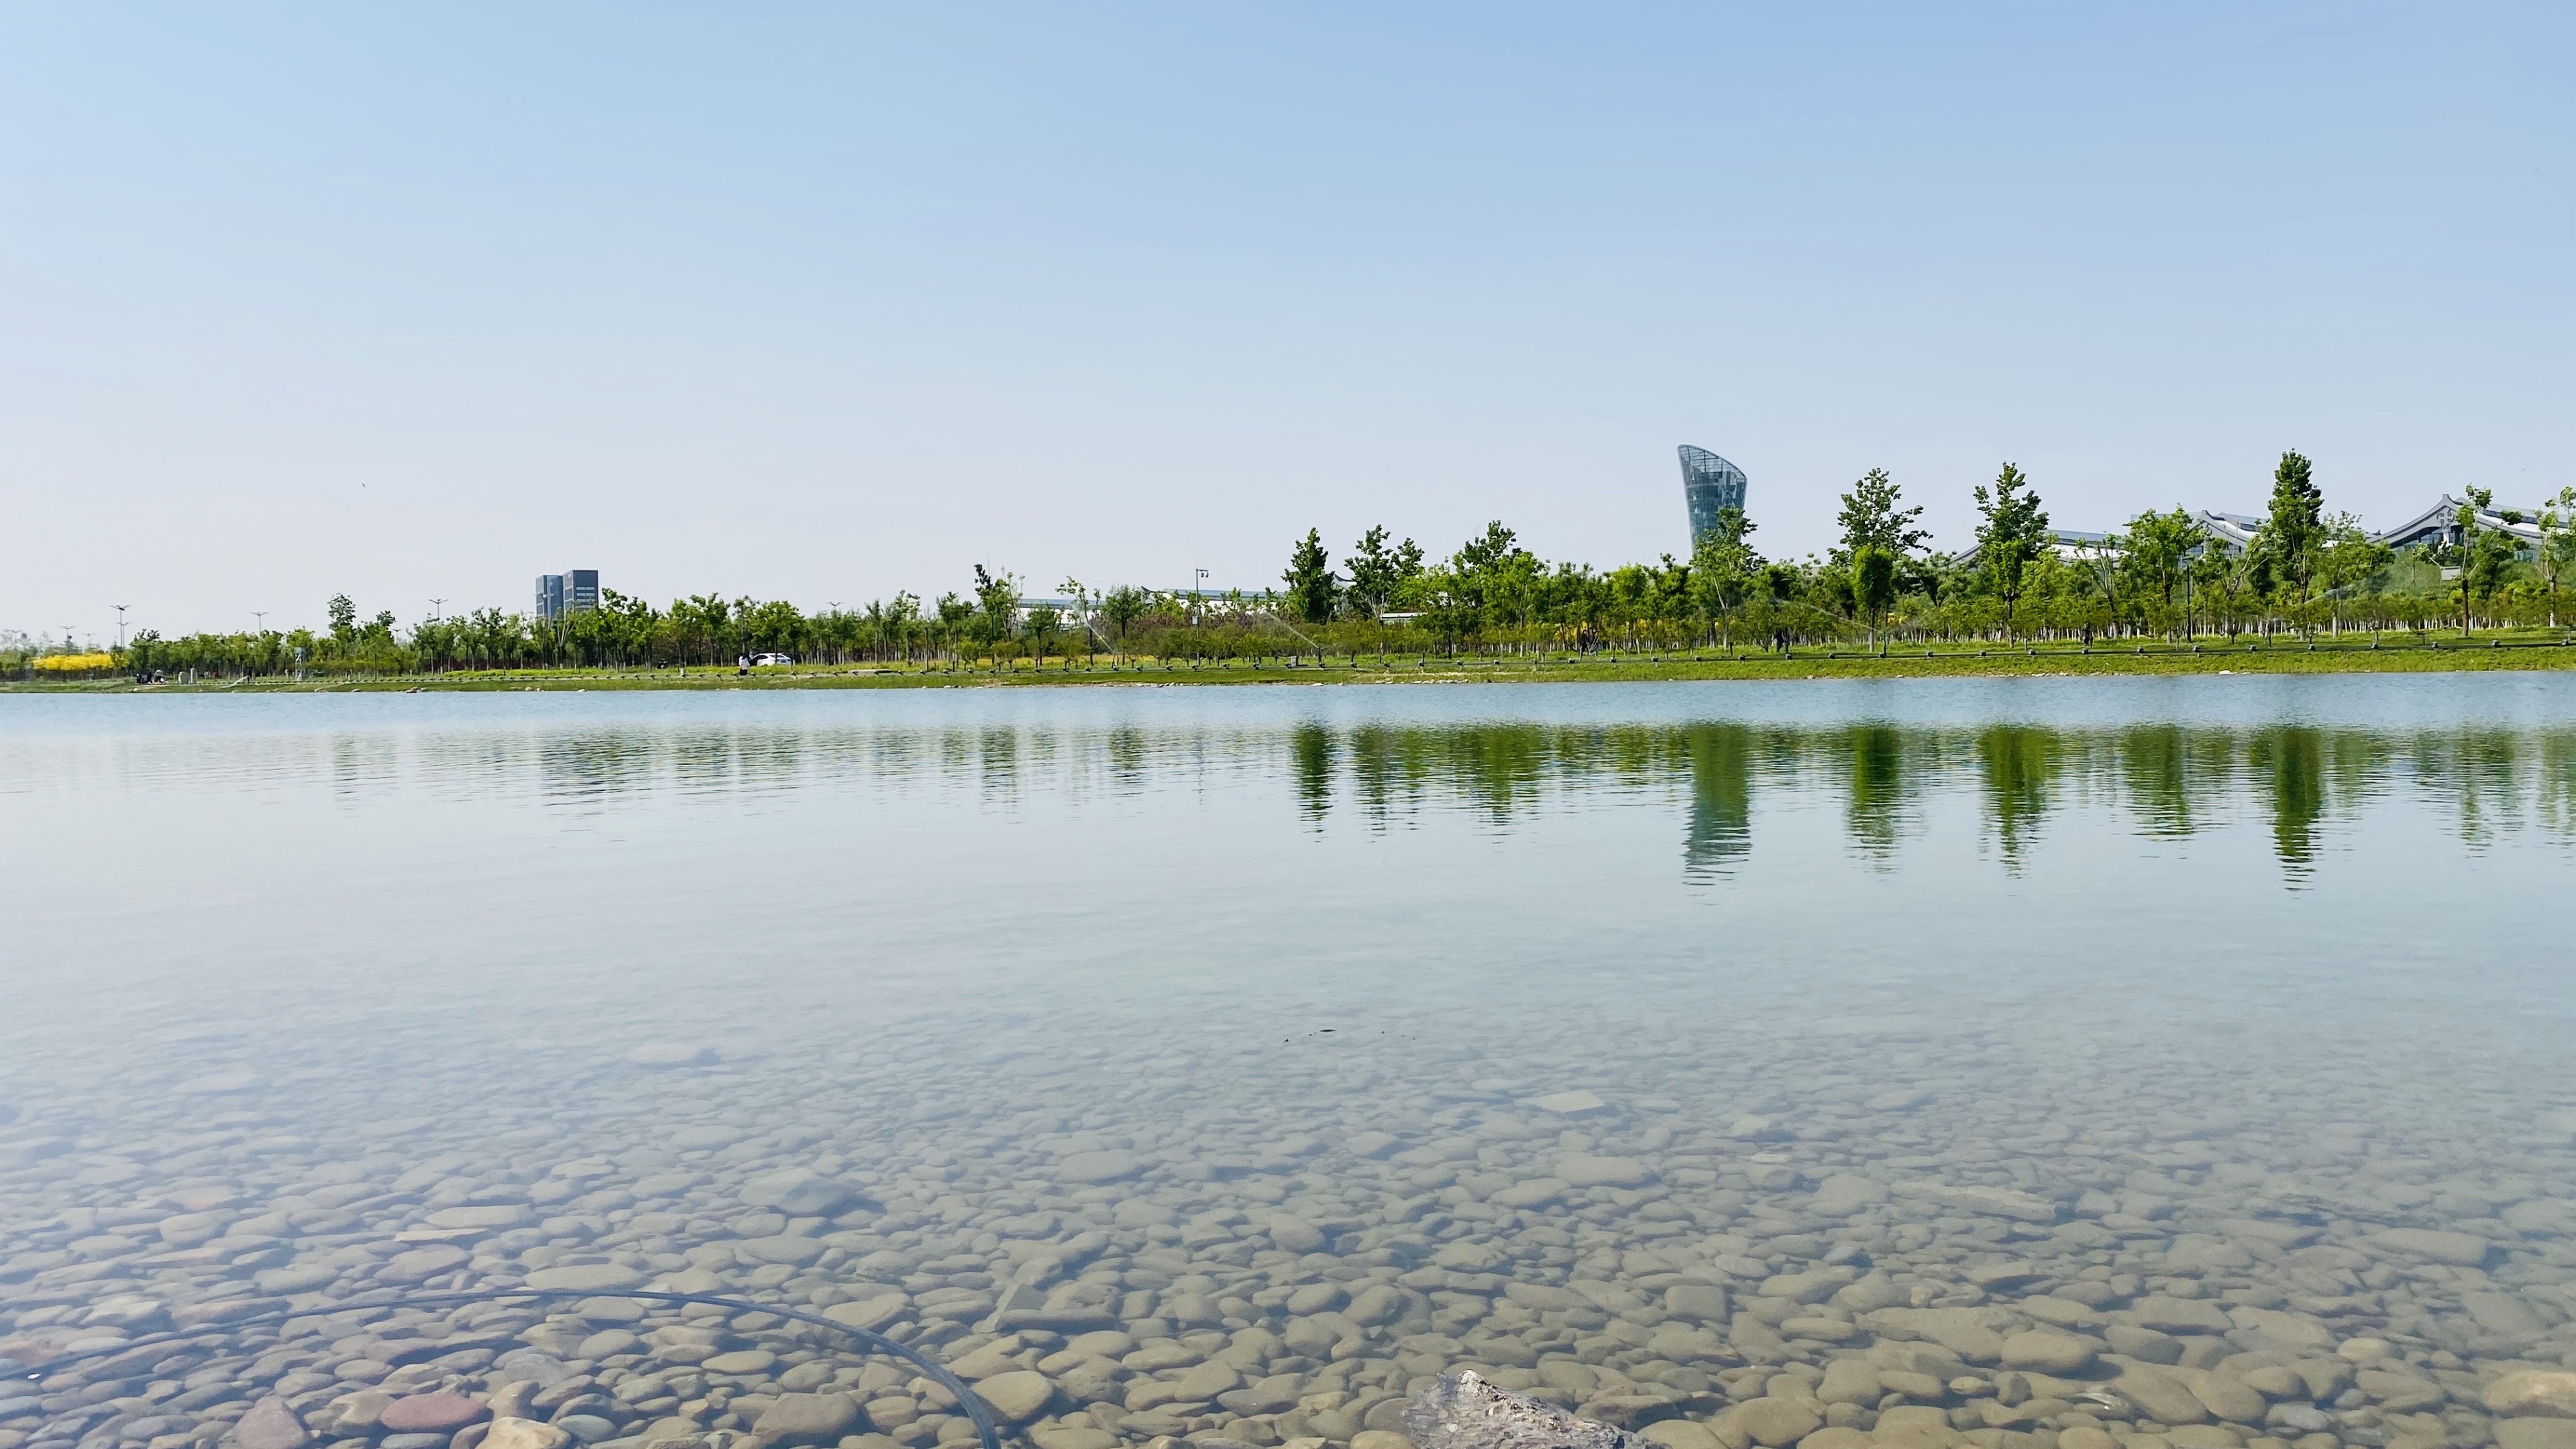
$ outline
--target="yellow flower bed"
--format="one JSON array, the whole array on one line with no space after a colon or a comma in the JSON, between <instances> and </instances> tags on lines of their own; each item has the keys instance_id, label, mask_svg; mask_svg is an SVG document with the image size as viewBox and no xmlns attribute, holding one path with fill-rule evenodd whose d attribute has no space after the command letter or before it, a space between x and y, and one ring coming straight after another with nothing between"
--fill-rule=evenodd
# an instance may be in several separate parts
<instances>
[{"instance_id":1,"label":"yellow flower bed","mask_svg":"<svg viewBox=\"0 0 2576 1449\"><path fill-rule=\"evenodd\" d=\"M116 661L112 654L104 652L42 656L32 661L32 667L39 672L55 672L68 673L96 671L115 667Z\"/></svg>"}]
</instances>

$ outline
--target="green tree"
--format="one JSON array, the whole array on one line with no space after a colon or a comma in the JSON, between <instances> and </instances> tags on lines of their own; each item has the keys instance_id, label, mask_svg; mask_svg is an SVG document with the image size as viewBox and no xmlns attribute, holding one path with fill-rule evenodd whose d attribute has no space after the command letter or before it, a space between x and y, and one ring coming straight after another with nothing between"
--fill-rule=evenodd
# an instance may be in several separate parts
<instances>
[{"instance_id":1,"label":"green tree","mask_svg":"<svg viewBox=\"0 0 2576 1449\"><path fill-rule=\"evenodd\" d=\"M2300 602L2307 602L2317 552L2327 538L2320 491L2314 482L2312 461L2293 450L2283 454L2276 468L2268 515L2258 531L2255 548L2263 554L2272 578L2284 586L2295 584Z\"/></svg>"},{"instance_id":2,"label":"green tree","mask_svg":"<svg viewBox=\"0 0 2576 1449\"><path fill-rule=\"evenodd\" d=\"M670 616L686 641L697 649L702 647L710 664L719 662L724 651L733 616L731 605L720 596L709 593L675 600L669 611Z\"/></svg>"},{"instance_id":3,"label":"green tree","mask_svg":"<svg viewBox=\"0 0 2576 1449\"><path fill-rule=\"evenodd\" d=\"M2458 507L2453 518L2460 537L2459 598L2462 637L2469 633L2473 599L2490 600L2501 591L2519 552L2509 532L2484 525L2483 516L2492 508L2493 490L2471 486L2465 490L2469 500ZM2518 520L2518 515L2502 515L2509 522Z\"/></svg>"},{"instance_id":4,"label":"green tree","mask_svg":"<svg viewBox=\"0 0 2576 1449\"><path fill-rule=\"evenodd\" d=\"M2099 590L2099 601L2087 597L2081 608L2079 622L2088 649L2096 627L2107 628L2116 624L2121 614L2117 584L2119 560L2128 542L2118 534L2107 534L2079 545L2078 552L2083 562L2082 577L2088 588Z\"/></svg>"},{"instance_id":5,"label":"green tree","mask_svg":"<svg viewBox=\"0 0 2576 1449\"><path fill-rule=\"evenodd\" d=\"M1450 561L1445 588L1451 597L1448 607L1454 638L1475 632L1489 622L1508 624L1526 622L1541 568L1536 557L1518 546L1515 532L1497 520L1490 521L1483 533L1465 542Z\"/></svg>"},{"instance_id":6,"label":"green tree","mask_svg":"<svg viewBox=\"0 0 2576 1449\"><path fill-rule=\"evenodd\" d=\"M1293 544L1290 559L1283 576L1286 609L1297 619L1314 624L1328 623L1333 618L1341 591L1341 581L1330 566L1331 559L1321 542L1319 530L1311 529L1304 539Z\"/></svg>"},{"instance_id":7,"label":"green tree","mask_svg":"<svg viewBox=\"0 0 2576 1449\"><path fill-rule=\"evenodd\" d=\"M2343 596L2363 587L2389 567L2394 553L2385 545L2373 540L2356 515L2346 512L2325 517L2312 577L2326 595Z\"/></svg>"},{"instance_id":8,"label":"green tree","mask_svg":"<svg viewBox=\"0 0 2576 1449\"><path fill-rule=\"evenodd\" d=\"M2549 500L2535 519L2543 534L2536 556L2548 600L2550 627L2558 625L2557 600L2568 572L2576 569L2576 486L2570 486Z\"/></svg>"},{"instance_id":9,"label":"green tree","mask_svg":"<svg viewBox=\"0 0 2576 1449\"><path fill-rule=\"evenodd\" d=\"M1435 634L1451 651L1478 626L1479 617L1453 568L1436 565L1406 581L1394 601L1419 615L1421 624Z\"/></svg>"},{"instance_id":10,"label":"green tree","mask_svg":"<svg viewBox=\"0 0 2576 1449\"><path fill-rule=\"evenodd\" d=\"M1388 546L1389 533L1381 524L1368 530L1344 560L1349 573L1347 594L1353 605L1373 618L1383 613L1400 588L1423 572L1423 551L1410 537L1391 550Z\"/></svg>"},{"instance_id":11,"label":"green tree","mask_svg":"<svg viewBox=\"0 0 2576 1449\"><path fill-rule=\"evenodd\" d=\"M1515 532L1498 520L1491 520L1484 533L1463 543L1453 560L1453 566L1463 572L1474 572L1492 569L1518 551Z\"/></svg>"},{"instance_id":12,"label":"green tree","mask_svg":"<svg viewBox=\"0 0 2576 1449\"><path fill-rule=\"evenodd\" d=\"M1088 587L1073 577L1067 576L1059 586L1061 592L1075 600L1076 606L1073 617L1079 622L1086 656L1092 654L1091 643L1093 632L1089 622L1093 609L1092 594ZM1071 646L1067 646L1067 653L1071 653Z\"/></svg>"},{"instance_id":13,"label":"green tree","mask_svg":"<svg viewBox=\"0 0 2576 1449\"><path fill-rule=\"evenodd\" d=\"M1691 562L1690 579L1694 602L1702 618L1722 622L1725 642L1732 647L1732 625L1738 610L1760 590L1768 590L1764 560L1748 541L1757 526L1737 507L1722 508L1712 526L1699 535Z\"/></svg>"},{"instance_id":14,"label":"green tree","mask_svg":"<svg viewBox=\"0 0 2576 1449\"><path fill-rule=\"evenodd\" d=\"M1896 600L1896 558L1885 549L1868 542L1850 553L1850 587L1856 613L1863 624L1871 629L1874 643L1877 624Z\"/></svg>"},{"instance_id":15,"label":"green tree","mask_svg":"<svg viewBox=\"0 0 2576 1449\"><path fill-rule=\"evenodd\" d=\"M2252 554L2232 554L2214 539L2195 556L2185 574L2194 592L2194 610L2217 622L2223 620L2225 631L2232 640L2236 627L2238 610L2256 561ZM2194 628L2187 620L2186 632Z\"/></svg>"},{"instance_id":16,"label":"green tree","mask_svg":"<svg viewBox=\"0 0 2576 1449\"><path fill-rule=\"evenodd\" d=\"M2194 550L2208 544L2208 537L2187 510L2178 505L2167 512L2143 512L2128 522L2121 552L2121 569L2129 575L2133 598L2141 591L2152 590L2169 616L2172 610L2174 588L2185 578L2185 567Z\"/></svg>"},{"instance_id":17,"label":"green tree","mask_svg":"<svg viewBox=\"0 0 2576 1449\"><path fill-rule=\"evenodd\" d=\"M1116 647L1122 651L1129 632L1135 622L1147 612L1150 600L1143 590L1127 585L1120 585L1109 590L1102 600L1101 613L1111 624Z\"/></svg>"},{"instance_id":18,"label":"green tree","mask_svg":"<svg viewBox=\"0 0 2576 1449\"><path fill-rule=\"evenodd\" d=\"M969 631L977 643L989 648L1012 635L1017 625L1018 580L1006 570L995 575L982 564L974 564L976 608Z\"/></svg>"},{"instance_id":19,"label":"green tree","mask_svg":"<svg viewBox=\"0 0 2576 1449\"><path fill-rule=\"evenodd\" d=\"M467 618L467 642L475 652L478 664L485 668L508 668L525 658L527 638L524 619L496 608L487 607L476 611Z\"/></svg>"},{"instance_id":20,"label":"green tree","mask_svg":"<svg viewBox=\"0 0 2576 1449\"><path fill-rule=\"evenodd\" d=\"M958 639L965 634L969 621L975 616L975 605L953 592L944 593L935 603L936 623L940 646L954 651Z\"/></svg>"},{"instance_id":21,"label":"green tree","mask_svg":"<svg viewBox=\"0 0 2576 1449\"><path fill-rule=\"evenodd\" d=\"M1929 531L1913 525L1923 512L1923 507L1901 508L1901 491L1884 469L1872 469L1855 483L1852 490L1842 495L1838 523L1841 530L1840 556L1852 560L1865 548L1876 548L1893 562L1920 551L1930 536Z\"/></svg>"},{"instance_id":22,"label":"green tree","mask_svg":"<svg viewBox=\"0 0 2576 1449\"><path fill-rule=\"evenodd\" d=\"M1050 646L1061 626L1061 611L1051 605L1040 605L1029 610L1025 621L1024 628L1037 664L1042 668Z\"/></svg>"},{"instance_id":23,"label":"green tree","mask_svg":"<svg viewBox=\"0 0 2576 1449\"><path fill-rule=\"evenodd\" d=\"M1897 599L1901 566L1931 535L1915 524L1923 509L1901 507L1901 490L1884 469L1873 469L1855 482L1852 489L1842 495L1838 522L1842 535L1835 559L1846 570L1853 615L1875 635L1878 625Z\"/></svg>"},{"instance_id":24,"label":"green tree","mask_svg":"<svg viewBox=\"0 0 2576 1449\"><path fill-rule=\"evenodd\" d=\"M738 600L734 610L744 649L757 652L775 652L801 658L804 653L809 632L808 622L792 602L777 600L757 603L747 598Z\"/></svg>"},{"instance_id":25,"label":"green tree","mask_svg":"<svg viewBox=\"0 0 2576 1449\"><path fill-rule=\"evenodd\" d=\"M344 645L353 641L357 632L356 608L350 597L346 593L334 595L325 607L330 622L331 638Z\"/></svg>"},{"instance_id":26,"label":"green tree","mask_svg":"<svg viewBox=\"0 0 2576 1449\"><path fill-rule=\"evenodd\" d=\"M2024 572L2050 541L2049 519L2034 488L2014 464L2006 462L1991 491L1982 484L1973 493L1981 521L1976 532L1982 573L2003 604L2003 624L2007 640L2013 637L2013 610L2024 589Z\"/></svg>"}]
</instances>

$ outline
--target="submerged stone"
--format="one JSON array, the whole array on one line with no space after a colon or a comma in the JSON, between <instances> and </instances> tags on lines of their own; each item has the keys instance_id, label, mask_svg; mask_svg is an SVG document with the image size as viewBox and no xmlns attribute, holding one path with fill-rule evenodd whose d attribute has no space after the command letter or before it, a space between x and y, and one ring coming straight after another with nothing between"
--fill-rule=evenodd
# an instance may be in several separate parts
<instances>
[{"instance_id":1,"label":"submerged stone","mask_svg":"<svg viewBox=\"0 0 2576 1449\"><path fill-rule=\"evenodd\" d=\"M1403 1414L1403 1428L1417 1449L1643 1449L1640 1438L1610 1425L1580 1418L1545 1402L1502 1389L1470 1370L1441 1374L1417 1394Z\"/></svg>"}]
</instances>

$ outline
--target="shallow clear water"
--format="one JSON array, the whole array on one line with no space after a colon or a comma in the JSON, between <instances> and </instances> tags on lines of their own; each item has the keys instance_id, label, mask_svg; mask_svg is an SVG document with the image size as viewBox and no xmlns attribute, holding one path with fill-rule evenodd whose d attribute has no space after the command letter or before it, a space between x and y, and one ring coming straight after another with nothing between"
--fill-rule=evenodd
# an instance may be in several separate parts
<instances>
[{"instance_id":1,"label":"shallow clear water","mask_svg":"<svg viewBox=\"0 0 2576 1449\"><path fill-rule=\"evenodd\" d=\"M2430 677L1633 686L0 700L0 857L16 906L0 981L0 1348L38 1376L0 1394L0 1442L208 1443L272 1392L313 1441L386 1438L365 1394L459 1390L598 1440L726 1442L786 1392L846 1393L858 1416L830 1430L925 1445L966 1429L898 1372L712 1309L694 1336L622 1304L330 1315L388 1288L665 1284L835 1310L987 1376L1040 1449L1095 1449L1172 1434L1260 1445L1383 1430L1422 1376L1462 1366L1692 1449L1831 1434L2103 1449L2095 1434L2197 1446L2322 1435L2364 1446L2555 1434L2499 1378L2561 1364L2576 1343L2576 997L2567 984L2576 821L2576 679ZM48 1355L208 1314L235 1299L313 1312L158 1358L46 1375Z\"/></svg>"}]
</instances>

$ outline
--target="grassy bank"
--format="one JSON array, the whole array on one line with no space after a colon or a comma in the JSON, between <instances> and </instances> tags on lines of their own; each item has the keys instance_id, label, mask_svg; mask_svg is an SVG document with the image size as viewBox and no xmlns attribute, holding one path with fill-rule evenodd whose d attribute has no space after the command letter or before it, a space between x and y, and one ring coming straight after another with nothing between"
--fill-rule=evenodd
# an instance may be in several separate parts
<instances>
[{"instance_id":1,"label":"grassy bank","mask_svg":"<svg viewBox=\"0 0 2576 1449\"><path fill-rule=\"evenodd\" d=\"M375 678L263 679L141 686L125 680L0 684L0 691L59 693L266 693L1015 687L1365 683L1576 682L1835 678L2433 672L2576 669L2576 646L2564 638L2498 637L2462 641L2188 646L1959 648L1873 654L1855 649L1771 653L1706 651L1583 656L1334 658L1325 663L1049 660L1046 666L877 666L764 668L742 676L731 670L516 670Z\"/></svg>"}]
</instances>

